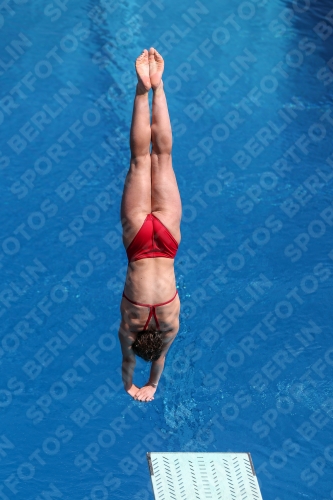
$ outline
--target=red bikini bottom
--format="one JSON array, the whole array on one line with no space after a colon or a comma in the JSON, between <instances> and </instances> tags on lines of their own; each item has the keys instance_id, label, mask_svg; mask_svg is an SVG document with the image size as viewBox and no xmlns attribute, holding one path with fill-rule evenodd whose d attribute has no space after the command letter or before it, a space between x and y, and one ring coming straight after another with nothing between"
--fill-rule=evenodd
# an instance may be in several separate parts
<instances>
[{"instance_id":1,"label":"red bikini bottom","mask_svg":"<svg viewBox=\"0 0 333 500\"><path fill-rule=\"evenodd\" d=\"M161 306L165 305L173 301L177 295L178 291L176 289L176 292L174 296L169 300L163 303L155 304L146 304L135 302L130 299L126 296L124 292L123 293L123 297L130 302L135 305L136 305L149 308L149 314L146 322L144 328L145 331L152 317L154 317L156 324L157 329L159 329L159 323L156 314L155 308Z\"/></svg>"}]
</instances>

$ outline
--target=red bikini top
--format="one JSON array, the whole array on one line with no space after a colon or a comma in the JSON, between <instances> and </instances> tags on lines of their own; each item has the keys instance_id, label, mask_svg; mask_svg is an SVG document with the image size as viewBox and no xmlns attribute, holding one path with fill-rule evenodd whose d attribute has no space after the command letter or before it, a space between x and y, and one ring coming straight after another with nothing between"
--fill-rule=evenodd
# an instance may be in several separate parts
<instances>
[{"instance_id":1,"label":"red bikini top","mask_svg":"<svg viewBox=\"0 0 333 500\"><path fill-rule=\"evenodd\" d=\"M154 214L148 214L141 227L130 244L126 251L127 253L129 263L130 262L146 258L165 257L174 259L178 249L178 243L161 221Z\"/></svg>"}]
</instances>

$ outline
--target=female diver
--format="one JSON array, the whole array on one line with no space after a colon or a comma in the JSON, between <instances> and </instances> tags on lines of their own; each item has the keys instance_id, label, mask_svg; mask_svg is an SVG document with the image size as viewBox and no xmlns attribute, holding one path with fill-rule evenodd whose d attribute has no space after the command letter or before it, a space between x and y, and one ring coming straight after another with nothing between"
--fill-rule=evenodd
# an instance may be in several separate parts
<instances>
[{"instance_id":1,"label":"female diver","mask_svg":"<svg viewBox=\"0 0 333 500\"><path fill-rule=\"evenodd\" d=\"M172 164L172 131L162 79L164 61L162 57L154 48L150 48L149 52L145 49L136 61L136 70L138 78L130 134L130 145L131 153L130 166L125 182L121 206L121 219L123 230L123 241L128 257L128 266L126 280L120 308L121 316L119 335L123 357L122 362L122 376L125 389L134 399L147 402L152 400L164 367L165 357L179 329L180 300L176 288L174 268L174 260L180 241L181 200L175 175ZM135 355L152 362L149 380L141 389L133 383L133 375L135 364ZM153 92L152 105L152 123L150 123L150 115L148 95L151 88Z\"/></svg>"}]
</instances>

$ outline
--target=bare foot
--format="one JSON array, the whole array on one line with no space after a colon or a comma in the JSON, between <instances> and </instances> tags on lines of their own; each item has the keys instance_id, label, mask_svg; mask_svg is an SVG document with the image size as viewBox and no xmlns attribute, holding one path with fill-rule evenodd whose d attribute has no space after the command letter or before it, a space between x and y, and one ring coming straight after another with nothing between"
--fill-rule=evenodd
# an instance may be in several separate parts
<instances>
[{"instance_id":1,"label":"bare foot","mask_svg":"<svg viewBox=\"0 0 333 500\"><path fill-rule=\"evenodd\" d=\"M136 59L136 61L135 65L138 78L139 86L140 84L141 88L148 92L151 88L151 85L149 71L149 65L148 52L145 48L144 50L140 56Z\"/></svg>"},{"instance_id":2,"label":"bare foot","mask_svg":"<svg viewBox=\"0 0 333 500\"><path fill-rule=\"evenodd\" d=\"M137 393L135 394L134 399L138 400L139 401L144 401L146 402L151 401L155 398L153 397L156 391L156 388L155 388L150 385L146 385L139 389Z\"/></svg>"},{"instance_id":3,"label":"bare foot","mask_svg":"<svg viewBox=\"0 0 333 500\"><path fill-rule=\"evenodd\" d=\"M160 85L162 76L164 69L164 61L161 55L154 48L150 48L149 53L149 74L150 78L151 86L154 90Z\"/></svg>"},{"instance_id":4,"label":"bare foot","mask_svg":"<svg viewBox=\"0 0 333 500\"><path fill-rule=\"evenodd\" d=\"M134 399L134 397L137 393L139 390L139 388L134 384L132 384L130 388L127 391L127 393L133 397Z\"/></svg>"}]
</instances>

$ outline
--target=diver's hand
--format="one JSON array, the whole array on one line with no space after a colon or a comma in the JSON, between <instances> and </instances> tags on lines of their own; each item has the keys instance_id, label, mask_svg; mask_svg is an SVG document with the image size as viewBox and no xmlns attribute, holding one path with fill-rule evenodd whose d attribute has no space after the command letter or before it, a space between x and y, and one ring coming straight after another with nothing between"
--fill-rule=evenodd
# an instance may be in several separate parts
<instances>
[{"instance_id":1,"label":"diver's hand","mask_svg":"<svg viewBox=\"0 0 333 500\"><path fill-rule=\"evenodd\" d=\"M140 389L134 384L133 383L129 389L127 389L127 393L133 397L135 396Z\"/></svg>"},{"instance_id":2,"label":"diver's hand","mask_svg":"<svg viewBox=\"0 0 333 500\"><path fill-rule=\"evenodd\" d=\"M135 400L142 401L146 402L151 401L154 399L154 395L157 389L152 386L147 384L138 390L134 397Z\"/></svg>"}]
</instances>

